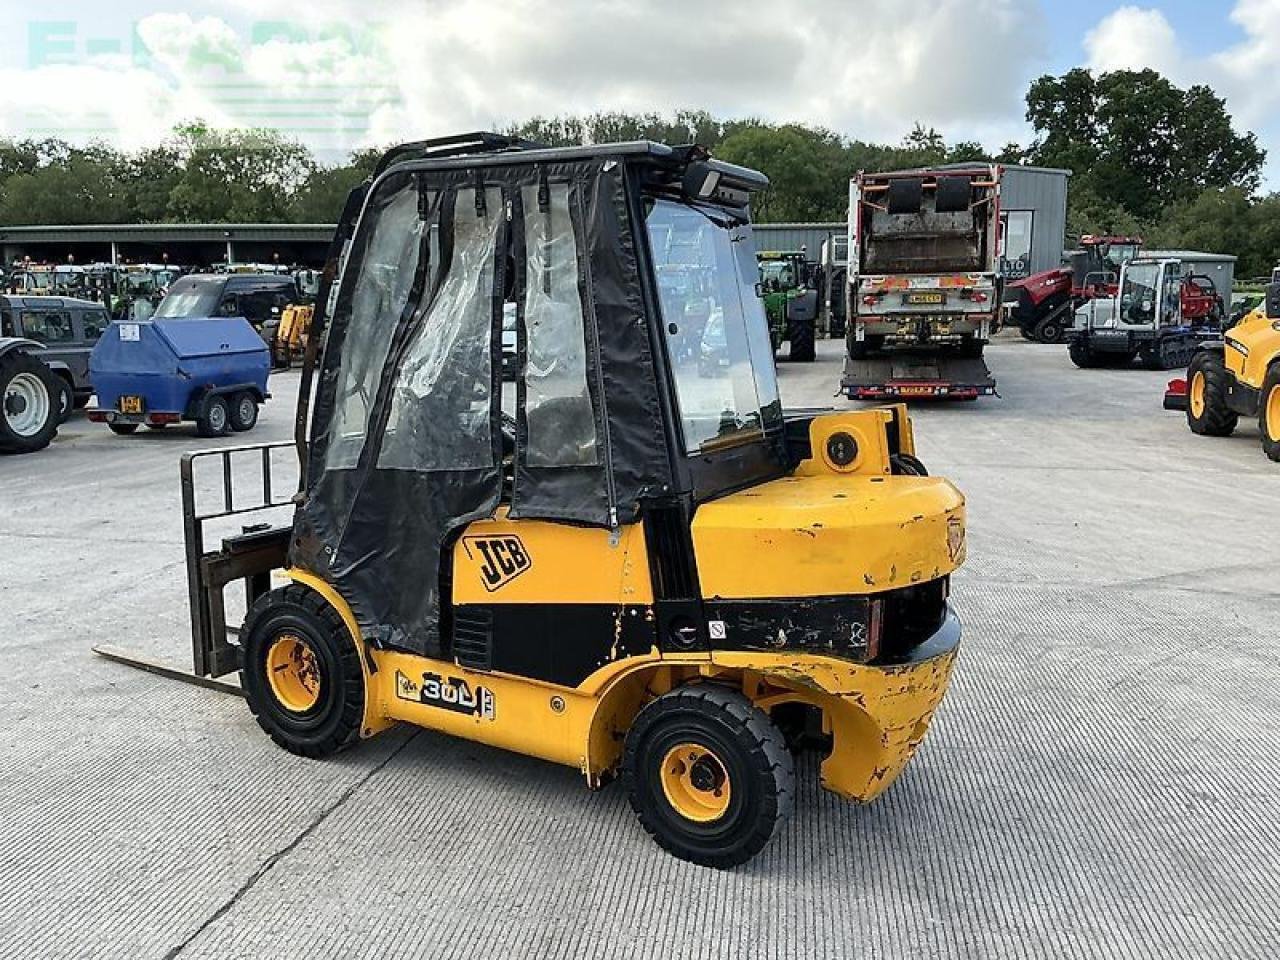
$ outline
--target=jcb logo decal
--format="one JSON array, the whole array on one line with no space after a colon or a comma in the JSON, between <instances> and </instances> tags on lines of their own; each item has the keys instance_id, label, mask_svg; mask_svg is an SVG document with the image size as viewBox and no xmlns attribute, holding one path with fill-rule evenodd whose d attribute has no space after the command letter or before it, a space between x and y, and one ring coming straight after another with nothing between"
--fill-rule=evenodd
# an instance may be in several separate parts
<instances>
[{"instance_id":1,"label":"jcb logo decal","mask_svg":"<svg viewBox=\"0 0 1280 960\"><path fill-rule=\"evenodd\" d=\"M463 537L463 546L468 558L478 563L482 581L487 591L494 592L531 567L531 560L520 539L513 535L496 535Z\"/></svg>"}]
</instances>

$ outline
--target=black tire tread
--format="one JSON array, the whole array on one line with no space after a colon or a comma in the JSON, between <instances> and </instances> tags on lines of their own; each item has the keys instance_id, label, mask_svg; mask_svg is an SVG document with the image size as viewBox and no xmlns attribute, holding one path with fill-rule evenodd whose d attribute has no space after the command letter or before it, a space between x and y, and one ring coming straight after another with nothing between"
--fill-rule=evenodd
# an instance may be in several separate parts
<instances>
[{"instance_id":1,"label":"black tire tread","mask_svg":"<svg viewBox=\"0 0 1280 960\"><path fill-rule=\"evenodd\" d=\"M1072 339L1068 345L1068 354L1073 364L1082 369L1092 369L1099 365L1095 356L1082 339Z\"/></svg>"},{"instance_id":2,"label":"black tire tread","mask_svg":"<svg viewBox=\"0 0 1280 960\"><path fill-rule=\"evenodd\" d=\"M645 830L660 846L679 857L708 866L727 869L745 862L766 846L779 824L794 811L796 789L793 757L782 733L769 717L740 692L714 683L693 683L673 690L657 698L640 711L626 738L623 761L623 779L631 805ZM670 714L690 711L719 722L730 737L738 738L744 733L750 738L749 760L756 771L768 771L775 789L763 798L762 811L746 840L735 849L719 855L692 855L670 837L651 819L638 799L640 787L636 774L639 748L648 729Z\"/></svg>"},{"instance_id":3,"label":"black tire tread","mask_svg":"<svg viewBox=\"0 0 1280 960\"><path fill-rule=\"evenodd\" d=\"M332 735L315 744L301 744L285 735L270 719L250 695L251 685L244 663L240 672L240 682L251 711L260 726L276 744L292 753L316 759L331 755L347 748L360 739L364 709L364 684L359 652L338 612L318 592L299 584L291 584L265 593L255 601L245 618L241 636L247 638L257 626L259 621L274 608L287 604L298 606L318 619L332 634L347 640L338 644L340 667L345 680L358 679L358 683L346 683L342 723Z\"/></svg>"},{"instance_id":4,"label":"black tire tread","mask_svg":"<svg viewBox=\"0 0 1280 960\"><path fill-rule=\"evenodd\" d=\"M1203 371L1206 382L1206 397L1204 416L1198 420L1193 415L1189 396L1186 414L1189 428L1195 434L1204 436L1225 437L1233 433L1238 423L1238 415L1228 407L1226 402L1227 386L1227 371L1222 356L1206 350L1193 356L1188 371L1187 380L1188 392L1196 371Z\"/></svg>"}]
</instances>

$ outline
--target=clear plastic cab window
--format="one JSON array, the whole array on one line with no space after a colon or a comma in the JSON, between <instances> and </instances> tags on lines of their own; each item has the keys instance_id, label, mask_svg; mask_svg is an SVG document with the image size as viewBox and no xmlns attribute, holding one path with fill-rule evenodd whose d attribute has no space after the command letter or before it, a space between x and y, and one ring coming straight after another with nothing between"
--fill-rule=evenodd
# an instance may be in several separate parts
<instances>
[{"instance_id":1,"label":"clear plastic cab window","mask_svg":"<svg viewBox=\"0 0 1280 960\"><path fill-rule=\"evenodd\" d=\"M570 185L552 183L543 188L527 187L522 190L526 259L526 285L523 309L526 351L524 375L527 442L523 457L530 467L592 466L599 463L596 421L588 384L587 328L579 286L578 249L570 209Z\"/></svg>"},{"instance_id":2,"label":"clear plastic cab window","mask_svg":"<svg viewBox=\"0 0 1280 960\"><path fill-rule=\"evenodd\" d=\"M477 204L475 189L458 190L453 214L453 255L428 306L414 321L414 329L393 383L387 426L377 467L425 472L480 469L494 465L491 428L491 352L494 313L496 249L504 216L503 195L499 188L485 188L483 204Z\"/></svg>"}]
</instances>

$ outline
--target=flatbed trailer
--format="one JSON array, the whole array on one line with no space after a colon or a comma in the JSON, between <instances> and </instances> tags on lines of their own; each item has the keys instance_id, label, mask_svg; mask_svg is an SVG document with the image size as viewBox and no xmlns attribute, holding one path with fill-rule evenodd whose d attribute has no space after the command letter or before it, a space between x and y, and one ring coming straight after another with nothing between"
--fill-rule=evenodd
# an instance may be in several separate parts
<instances>
[{"instance_id":1,"label":"flatbed trailer","mask_svg":"<svg viewBox=\"0 0 1280 960\"><path fill-rule=\"evenodd\" d=\"M982 396L996 395L996 383L982 357L962 357L933 351L925 353L897 351L863 358L847 358L842 383L842 392L852 400L879 400L889 398L929 398L970 400Z\"/></svg>"}]
</instances>

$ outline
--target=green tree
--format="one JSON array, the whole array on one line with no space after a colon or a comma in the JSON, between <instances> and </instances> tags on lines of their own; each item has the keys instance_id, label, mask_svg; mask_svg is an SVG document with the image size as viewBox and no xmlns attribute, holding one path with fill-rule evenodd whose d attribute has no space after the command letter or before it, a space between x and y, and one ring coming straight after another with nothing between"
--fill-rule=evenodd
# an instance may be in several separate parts
<instances>
[{"instance_id":1,"label":"green tree","mask_svg":"<svg viewBox=\"0 0 1280 960\"><path fill-rule=\"evenodd\" d=\"M335 223L341 214L350 191L371 175L378 160L384 151L380 149L371 149L353 153L348 164L339 167L315 169L307 178L294 196L291 211L293 221L303 223Z\"/></svg>"},{"instance_id":2,"label":"green tree","mask_svg":"<svg viewBox=\"0 0 1280 960\"><path fill-rule=\"evenodd\" d=\"M176 129L176 148L183 161L182 173L170 194L167 213L176 220L193 222L288 222L293 195L316 169L315 161L305 147L272 131L260 130L238 130L218 131L197 120Z\"/></svg>"},{"instance_id":3,"label":"green tree","mask_svg":"<svg viewBox=\"0 0 1280 960\"><path fill-rule=\"evenodd\" d=\"M1251 194L1257 189L1265 156L1252 133L1236 134L1223 100L1203 85L1182 90L1153 70L1110 72L1095 77L1089 70L1075 69L1059 77L1044 76L1033 82L1027 96L1027 118L1037 133L1027 157L1036 164L1069 168L1076 172L1073 189L1085 189L1104 202L1116 203L1139 219L1154 220L1171 205L1190 201L1209 188L1239 187Z\"/></svg>"},{"instance_id":4,"label":"green tree","mask_svg":"<svg viewBox=\"0 0 1280 960\"><path fill-rule=\"evenodd\" d=\"M35 150L38 160L36 166L24 165L23 170L5 178L0 194L0 223L52 224L63 223L117 223L134 219L126 197L122 178L124 159L110 148L97 144L82 148L71 147L58 141L45 141Z\"/></svg>"},{"instance_id":5,"label":"green tree","mask_svg":"<svg viewBox=\"0 0 1280 960\"><path fill-rule=\"evenodd\" d=\"M760 170L770 178L770 186L753 200L753 216L762 222L797 222L842 219L847 207L847 183L852 171L848 165L843 143L832 132L793 125L770 127L761 125L740 130L725 138L716 151L716 156L727 161Z\"/></svg>"}]
</instances>

